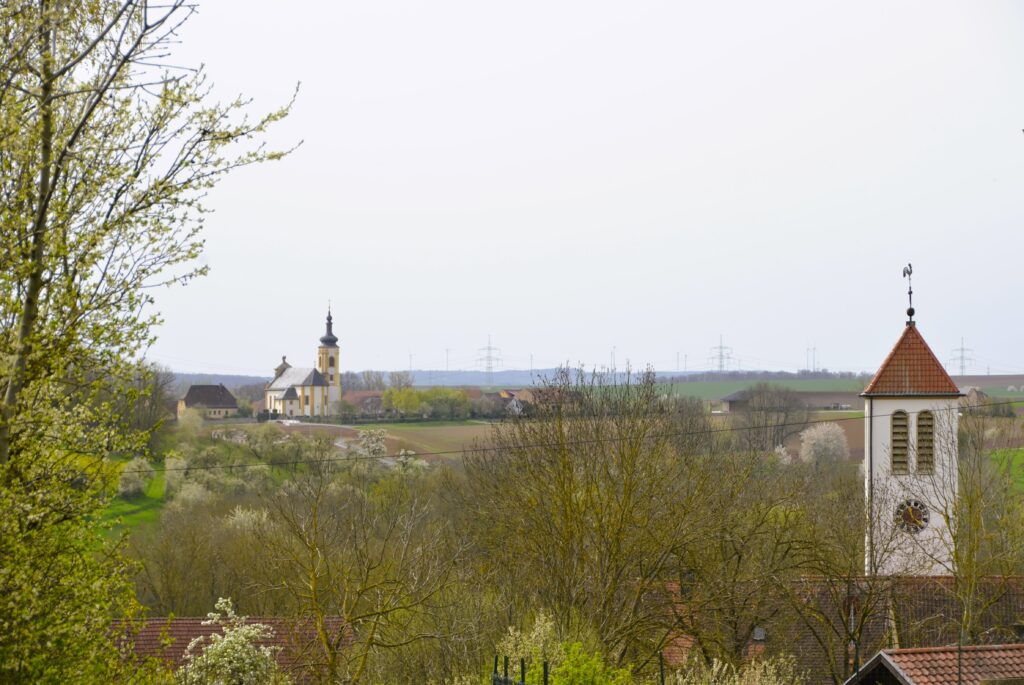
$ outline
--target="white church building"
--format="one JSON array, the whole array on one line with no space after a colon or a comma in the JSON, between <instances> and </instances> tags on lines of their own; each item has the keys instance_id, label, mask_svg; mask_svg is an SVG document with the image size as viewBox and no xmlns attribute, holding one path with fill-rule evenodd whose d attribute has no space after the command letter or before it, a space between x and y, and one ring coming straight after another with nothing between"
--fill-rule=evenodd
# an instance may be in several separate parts
<instances>
[{"instance_id":1,"label":"white church building","mask_svg":"<svg viewBox=\"0 0 1024 685\"><path fill-rule=\"evenodd\" d=\"M325 416L337 414L342 392L340 375L338 339L333 333L332 314L328 308L325 333L319 340L315 367L292 367L284 357L274 371L274 377L265 390L265 410L287 417L294 416Z\"/></svg>"},{"instance_id":2,"label":"white church building","mask_svg":"<svg viewBox=\"0 0 1024 685\"><path fill-rule=\"evenodd\" d=\"M862 394L865 400L865 493L870 518L865 551L865 572L869 575L949 575L952 571L953 548L951 531L958 487L958 451L957 442L959 399L962 394L923 338L913 318L914 310L910 307L905 327L894 347Z\"/></svg>"}]
</instances>

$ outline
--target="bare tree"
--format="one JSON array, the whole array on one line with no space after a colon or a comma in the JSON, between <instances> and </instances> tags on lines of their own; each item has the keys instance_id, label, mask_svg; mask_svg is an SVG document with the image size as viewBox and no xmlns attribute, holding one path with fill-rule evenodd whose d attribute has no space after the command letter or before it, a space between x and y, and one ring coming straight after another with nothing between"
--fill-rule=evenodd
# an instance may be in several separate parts
<instances>
[{"instance_id":1,"label":"bare tree","mask_svg":"<svg viewBox=\"0 0 1024 685\"><path fill-rule=\"evenodd\" d=\"M1009 626L998 627L985 620L990 610L1009 592L1019 592L1014 580L1024 567L1024 502L1016 483L1015 448L1022 443L1020 420L993 418L983 413L964 413L958 424L951 411L934 411L937 442L935 449L959 456L952 470L937 469L933 479L926 480L925 500L932 516L948 528L949 534L938 538L939 546L919 545L919 551L942 569L952 582L945 585L960 610L957 631L959 644L967 645L985 641L988 630L1001 640L1012 634Z\"/></svg>"},{"instance_id":2,"label":"bare tree","mask_svg":"<svg viewBox=\"0 0 1024 685\"><path fill-rule=\"evenodd\" d=\"M623 664L632 657L642 664L658 653L672 626L664 599L680 550L694 542L693 516L712 473L703 455L678 453L675 440L697 424L708 434L707 416L699 405L681 404L662 396L650 373L613 382L600 376L562 370L545 390L530 416L514 417L496 426L487 451L466 456L464 481L453 483L454 511L462 512L458 525L486 564L486 581L496 595L499 609L505 617L524 617L541 608L550 612L566 640L594 634L612 660ZM683 414L697 407L701 420Z\"/></svg>"},{"instance_id":3,"label":"bare tree","mask_svg":"<svg viewBox=\"0 0 1024 685\"><path fill-rule=\"evenodd\" d=\"M315 441L308 447L307 472L267 499L275 527L265 529L260 539L278 580L260 589L288 596L299 614L312 622L318 637L317 646L308 656L326 682L360 683L367 677L374 654L432 637L415 628L425 624L416 620L448 586L459 555L446 542L442 526L429 520L429 510L411 481L400 480L416 474L396 474L390 492L371 493L367 483L337 464L328 441ZM337 618L345 628L341 631L329 630L329 618Z\"/></svg>"},{"instance_id":4,"label":"bare tree","mask_svg":"<svg viewBox=\"0 0 1024 685\"><path fill-rule=\"evenodd\" d=\"M740 409L735 413L732 421L734 445L741 450L749 450L763 453L773 451L778 445L784 445L788 438L797 434L802 430L809 417L807 408L796 393L790 389L768 383L758 383L750 388Z\"/></svg>"},{"instance_id":5,"label":"bare tree","mask_svg":"<svg viewBox=\"0 0 1024 685\"><path fill-rule=\"evenodd\" d=\"M399 390L412 387L413 383L413 376L411 372L403 371L393 371L388 373L388 379L390 387Z\"/></svg>"},{"instance_id":6,"label":"bare tree","mask_svg":"<svg viewBox=\"0 0 1024 685\"><path fill-rule=\"evenodd\" d=\"M369 390L382 391L386 389L387 385L384 379L384 375L381 371L365 370L360 373L362 381L363 389Z\"/></svg>"}]
</instances>

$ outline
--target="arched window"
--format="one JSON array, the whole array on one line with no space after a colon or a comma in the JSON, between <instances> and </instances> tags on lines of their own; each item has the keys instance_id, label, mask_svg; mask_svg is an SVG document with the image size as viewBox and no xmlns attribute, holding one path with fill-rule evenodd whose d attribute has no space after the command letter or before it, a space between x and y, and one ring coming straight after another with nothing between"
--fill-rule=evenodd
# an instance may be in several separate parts
<instances>
[{"instance_id":1,"label":"arched window","mask_svg":"<svg viewBox=\"0 0 1024 685\"><path fill-rule=\"evenodd\" d=\"M899 410L892 414L891 421L891 469L893 474L908 474L908 416L905 411Z\"/></svg>"},{"instance_id":2,"label":"arched window","mask_svg":"<svg viewBox=\"0 0 1024 685\"><path fill-rule=\"evenodd\" d=\"M917 440L916 444L917 468L918 473L933 473L934 469L934 417L930 411L921 411L917 417Z\"/></svg>"},{"instance_id":3,"label":"arched window","mask_svg":"<svg viewBox=\"0 0 1024 685\"><path fill-rule=\"evenodd\" d=\"M330 355L328 359L328 367L332 369L335 365L335 359L333 355Z\"/></svg>"}]
</instances>

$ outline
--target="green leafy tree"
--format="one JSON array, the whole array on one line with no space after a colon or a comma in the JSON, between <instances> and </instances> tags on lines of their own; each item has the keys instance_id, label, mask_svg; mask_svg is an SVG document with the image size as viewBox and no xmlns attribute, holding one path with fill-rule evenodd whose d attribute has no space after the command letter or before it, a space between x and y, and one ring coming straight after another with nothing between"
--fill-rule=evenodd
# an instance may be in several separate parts
<instances>
[{"instance_id":1,"label":"green leafy tree","mask_svg":"<svg viewBox=\"0 0 1024 685\"><path fill-rule=\"evenodd\" d=\"M449 419L466 418L470 413L470 401L468 396L463 390L441 387L433 387L421 393L422 400L430 406L434 415Z\"/></svg>"},{"instance_id":2,"label":"green leafy tree","mask_svg":"<svg viewBox=\"0 0 1024 685\"><path fill-rule=\"evenodd\" d=\"M193 10L181 0L155 5L140 0L13 0L0 4L0 266L0 497L5 512L0 547L0 679L72 682L98 679L91 671L115 645L102 626L124 609L124 566L97 535L92 522L114 487L105 457L113 452L136 454L146 451L147 429L134 423L130 408L141 394L136 359L153 338L152 287L186 282L204 271L192 262L200 252L204 194L230 169L280 156L251 142L287 112L287 107L253 119L245 117L246 102L210 103L204 72L160 67L178 28Z\"/></svg>"},{"instance_id":3,"label":"green leafy tree","mask_svg":"<svg viewBox=\"0 0 1024 685\"><path fill-rule=\"evenodd\" d=\"M552 685L629 685L634 681L628 669L609 666L599 654L587 652L582 644L577 642L567 645L564 650L564 657L560 665L553 671L551 681Z\"/></svg>"},{"instance_id":4,"label":"green leafy tree","mask_svg":"<svg viewBox=\"0 0 1024 685\"><path fill-rule=\"evenodd\" d=\"M397 412L403 416L420 412L421 406L424 402L423 393L408 385L401 387L392 387L387 389L382 396L382 405L385 409L389 409Z\"/></svg>"}]
</instances>

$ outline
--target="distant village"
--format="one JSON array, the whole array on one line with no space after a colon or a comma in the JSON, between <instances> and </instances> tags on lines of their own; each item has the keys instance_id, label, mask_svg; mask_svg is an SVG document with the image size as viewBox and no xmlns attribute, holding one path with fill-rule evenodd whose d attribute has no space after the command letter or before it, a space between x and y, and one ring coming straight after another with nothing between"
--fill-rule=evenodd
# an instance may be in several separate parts
<instances>
[{"instance_id":1,"label":"distant village","mask_svg":"<svg viewBox=\"0 0 1024 685\"><path fill-rule=\"evenodd\" d=\"M325 331L315 352L316 365L308 367L292 366L284 355L274 370L272 379L253 397L253 388L246 388L250 397L240 399L223 384L191 384L176 406L179 419L188 410L197 411L206 419L254 418L258 421L300 419L378 420L389 417L429 419L493 418L524 413L536 400L542 388L490 389L475 387L434 387L423 389L414 387L411 374L404 372L388 374L387 383L382 372L365 372L362 376L347 374L357 388L346 388L340 366L338 339L333 332L333 316L328 310Z\"/></svg>"},{"instance_id":2,"label":"distant village","mask_svg":"<svg viewBox=\"0 0 1024 685\"><path fill-rule=\"evenodd\" d=\"M361 374L341 372L338 338L333 332L333 316L328 310L324 332L314 353L315 365L307 367L293 366L284 355L273 371L273 378L265 384L237 388L235 394L223 384L191 384L177 403L177 416L192 409L208 420L238 419L273 420L379 421L388 419L417 420L492 419L529 412L545 389L541 386L506 388L471 386L446 386L416 387L411 372L385 373L368 371ZM864 407L860 391L864 379L854 374L791 374L753 371L744 373L729 372L710 375L715 380L739 382L746 386L789 379L842 380L853 389L829 390L791 390L793 402L808 411L827 412L859 411ZM1004 400L1024 393L1024 375L963 375L951 377L963 394L962 404L972 407L991 405L993 410L1012 415L1014 408ZM710 412L726 414L748 410L752 394L749 386L710 398L705 391L701 396ZM667 383L699 382L709 374L666 378ZM854 439L850 456L859 457L862 450ZM697 396L684 390L677 394Z\"/></svg>"}]
</instances>

